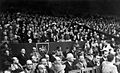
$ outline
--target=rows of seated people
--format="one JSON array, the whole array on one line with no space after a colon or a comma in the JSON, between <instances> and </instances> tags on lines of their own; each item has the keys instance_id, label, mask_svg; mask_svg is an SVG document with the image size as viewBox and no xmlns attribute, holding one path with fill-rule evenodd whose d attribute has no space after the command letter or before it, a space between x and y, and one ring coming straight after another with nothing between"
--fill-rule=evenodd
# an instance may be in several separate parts
<instances>
[{"instance_id":1,"label":"rows of seated people","mask_svg":"<svg viewBox=\"0 0 120 73\"><path fill-rule=\"evenodd\" d=\"M118 37L120 36L119 27L120 29L119 19L112 17L92 16L87 18L74 17L76 18L58 17L46 16L42 16L38 14L28 14L24 12L25 13L19 12L15 13L11 13L7 12L9 13L1 13L0 16L0 38L2 41L2 43L6 42L19 43L30 43L47 42L60 42L77 41L83 41L90 40L94 38L99 39L101 39L105 37L107 38L106 36L102 34L95 31L94 32L94 30L98 30L98 31L103 32ZM87 28L88 27L94 29L92 30Z\"/></svg>"},{"instance_id":2,"label":"rows of seated people","mask_svg":"<svg viewBox=\"0 0 120 73\"><path fill-rule=\"evenodd\" d=\"M105 40L101 40L103 41L99 43L95 41L96 42L86 42L84 47L82 48L79 47L79 43L76 42L72 49L68 48L65 49L65 51L62 51L60 46L56 48L57 49L50 53L41 53L43 52L42 50L40 54L36 48L37 47L33 47L32 51L29 55L29 57L28 58L28 54L25 52L28 51L23 48L21 50L18 55L12 55L12 53L6 43L5 46L6 49L2 55L2 62L1 67L2 65L2 71L4 71L6 73L68 73L73 70L83 70L90 67L100 67L101 71L100 73L116 73L120 72L119 70L120 62L120 47L117 47L117 48L112 45L107 41ZM113 42L112 40L111 42Z\"/></svg>"}]
</instances>

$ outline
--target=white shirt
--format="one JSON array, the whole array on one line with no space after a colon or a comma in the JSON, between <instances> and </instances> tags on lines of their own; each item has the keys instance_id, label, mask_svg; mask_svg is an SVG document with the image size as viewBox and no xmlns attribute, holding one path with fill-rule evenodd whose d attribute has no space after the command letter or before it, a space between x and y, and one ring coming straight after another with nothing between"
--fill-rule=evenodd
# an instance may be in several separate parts
<instances>
[{"instance_id":1,"label":"white shirt","mask_svg":"<svg viewBox=\"0 0 120 73\"><path fill-rule=\"evenodd\" d=\"M118 73L117 67L115 65L114 66L112 62L104 61L102 64L102 73Z\"/></svg>"}]
</instances>

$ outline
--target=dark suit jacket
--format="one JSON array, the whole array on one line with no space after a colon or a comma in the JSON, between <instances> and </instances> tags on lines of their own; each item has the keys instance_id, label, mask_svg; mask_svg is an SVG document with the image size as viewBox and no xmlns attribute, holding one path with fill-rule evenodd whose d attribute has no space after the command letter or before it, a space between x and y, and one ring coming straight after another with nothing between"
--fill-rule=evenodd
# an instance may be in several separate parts
<instances>
[{"instance_id":1,"label":"dark suit jacket","mask_svg":"<svg viewBox=\"0 0 120 73\"><path fill-rule=\"evenodd\" d=\"M74 69L74 68L73 64L72 66L67 62L65 62L66 68L65 69L65 73L70 73L68 72Z\"/></svg>"},{"instance_id":2,"label":"dark suit jacket","mask_svg":"<svg viewBox=\"0 0 120 73\"><path fill-rule=\"evenodd\" d=\"M19 54L18 57L20 63L23 67L25 65L27 60L28 60L28 58L26 54L24 56L21 54Z\"/></svg>"}]
</instances>

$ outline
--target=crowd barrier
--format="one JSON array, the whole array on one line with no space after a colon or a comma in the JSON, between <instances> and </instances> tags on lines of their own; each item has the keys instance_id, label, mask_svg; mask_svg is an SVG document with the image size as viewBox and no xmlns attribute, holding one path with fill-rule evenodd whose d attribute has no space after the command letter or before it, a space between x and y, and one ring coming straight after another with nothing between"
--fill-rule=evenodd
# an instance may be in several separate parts
<instances>
[{"instance_id":1,"label":"crowd barrier","mask_svg":"<svg viewBox=\"0 0 120 73\"><path fill-rule=\"evenodd\" d=\"M92 68L87 68L80 70L73 70L68 73L101 73L101 68L99 67L94 67Z\"/></svg>"}]
</instances>

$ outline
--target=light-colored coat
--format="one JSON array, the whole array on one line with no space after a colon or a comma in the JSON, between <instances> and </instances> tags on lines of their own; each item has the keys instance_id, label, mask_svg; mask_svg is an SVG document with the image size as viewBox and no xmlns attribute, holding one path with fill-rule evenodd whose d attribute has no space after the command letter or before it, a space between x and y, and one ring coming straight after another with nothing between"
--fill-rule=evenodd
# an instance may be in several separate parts
<instances>
[{"instance_id":1,"label":"light-colored coat","mask_svg":"<svg viewBox=\"0 0 120 73\"><path fill-rule=\"evenodd\" d=\"M117 67L115 65L114 66L112 62L104 61L102 64L102 73L118 73Z\"/></svg>"}]
</instances>

